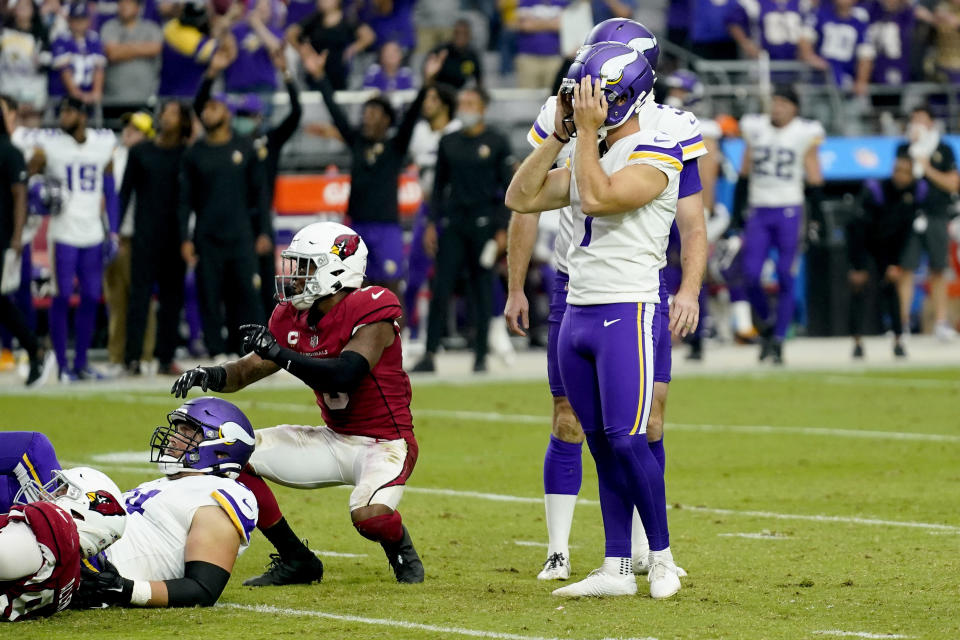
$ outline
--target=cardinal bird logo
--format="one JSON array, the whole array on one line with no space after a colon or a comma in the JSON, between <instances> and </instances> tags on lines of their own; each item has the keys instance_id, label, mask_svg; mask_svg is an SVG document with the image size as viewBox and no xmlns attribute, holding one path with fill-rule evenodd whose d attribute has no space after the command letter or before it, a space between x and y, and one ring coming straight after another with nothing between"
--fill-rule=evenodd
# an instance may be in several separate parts
<instances>
[{"instance_id":1,"label":"cardinal bird logo","mask_svg":"<svg viewBox=\"0 0 960 640\"><path fill-rule=\"evenodd\" d=\"M86 495L90 503L89 509L105 516L110 516L115 515L122 516L126 514L120 502L110 494L102 490L94 492L87 492Z\"/></svg>"},{"instance_id":2,"label":"cardinal bird logo","mask_svg":"<svg viewBox=\"0 0 960 640\"><path fill-rule=\"evenodd\" d=\"M354 255L359 247L360 237L355 234L344 234L335 238L333 245L330 252L337 256L342 260Z\"/></svg>"}]
</instances>

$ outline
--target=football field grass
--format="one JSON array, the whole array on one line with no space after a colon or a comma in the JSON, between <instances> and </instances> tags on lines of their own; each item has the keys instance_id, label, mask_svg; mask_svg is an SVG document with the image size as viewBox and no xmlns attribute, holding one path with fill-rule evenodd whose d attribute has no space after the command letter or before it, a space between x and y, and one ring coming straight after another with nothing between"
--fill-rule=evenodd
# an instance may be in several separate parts
<instances>
[{"instance_id":1,"label":"football field grass","mask_svg":"<svg viewBox=\"0 0 960 640\"><path fill-rule=\"evenodd\" d=\"M277 495L293 528L321 553L327 570L322 585L256 589L240 586L243 579L261 572L272 549L259 532L236 568L217 609L69 611L43 621L16 626L18 639L180 638L500 638L509 640L635 638L960 638L960 368L832 374L778 372L767 376L711 376L678 378L671 387L666 430L668 512L675 558L689 573L676 597L654 602L642 577L638 596L596 600L562 600L549 594L558 584L535 580L546 551L541 472L549 428L550 399L544 382L495 382L475 384L414 383L414 410L421 456L400 508L426 567L424 585L396 585L379 546L360 537L350 525L345 488L304 491L277 488ZM150 433L178 403L161 392L93 390L28 396L0 396L0 428L41 430L49 436L65 464L90 463L108 471L124 490L158 475L144 460ZM259 428L281 423L314 424L320 419L308 389L255 387L231 396ZM593 461L584 447L584 481L571 536L574 579L580 579L602 562L603 539Z\"/></svg>"}]
</instances>

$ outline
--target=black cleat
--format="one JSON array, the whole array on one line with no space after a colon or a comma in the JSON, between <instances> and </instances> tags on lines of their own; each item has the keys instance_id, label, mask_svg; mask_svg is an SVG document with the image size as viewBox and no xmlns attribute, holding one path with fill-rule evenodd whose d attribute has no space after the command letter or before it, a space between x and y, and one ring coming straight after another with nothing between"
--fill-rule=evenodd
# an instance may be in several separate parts
<instances>
[{"instance_id":1,"label":"black cleat","mask_svg":"<svg viewBox=\"0 0 960 640\"><path fill-rule=\"evenodd\" d=\"M43 350L38 350L30 360L28 376L26 382L27 388L36 388L42 386L48 379L52 371L56 361L52 352Z\"/></svg>"},{"instance_id":2,"label":"black cleat","mask_svg":"<svg viewBox=\"0 0 960 640\"><path fill-rule=\"evenodd\" d=\"M864 350L862 344L856 343L852 355L853 359L864 359Z\"/></svg>"},{"instance_id":3,"label":"black cleat","mask_svg":"<svg viewBox=\"0 0 960 640\"><path fill-rule=\"evenodd\" d=\"M270 554L271 560L266 572L261 575L245 580L242 585L255 587L266 586L278 586L296 584L309 584L322 581L324 569L321 560L312 554L298 558L285 560L278 554Z\"/></svg>"},{"instance_id":4,"label":"black cleat","mask_svg":"<svg viewBox=\"0 0 960 640\"><path fill-rule=\"evenodd\" d=\"M703 343L702 338L695 338L690 341L690 350L686 358L688 361L703 361Z\"/></svg>"},{"instance_id":5,"label":"black cleat","mask_svg":"<svg viewBox=\"0 0 960 640\"><path fill-rule=\"evenodd\" d=\"M397 543L381 543L398 583L405 583L409 584L420 583L424 582L424 570L421 560L414 547L407 528L403 526L403 537Z\"/></svg>"},{"instance_id":6,"label":"black cleat","mask_svg":"<svg viewBox=\"0 0 960 640\"><path fill-rule=\"evenodd\" d=\"M770 354L773 365L783 365L784 363L782 352L782 341L775 339L770 341Z\"/></svg>"},{"instance_id":7,"label":"black cleat","mask_svg":"<svg viewBox=\"0 0 960 640\"><path fill-rule=\"evenodd\" d=\"M907 355L903 346L900 342L895 343L893 353L896 358L905 358Z\"/></svg>"},{"instance_id":8,"label":"black cleat","mask_svg":"<svg viewBox=\"0 0 960 640\"><path fill-rule=\"evenodd\" d=\"M412 368L411 372L417 373L426 372L435 372L435 365L433 355L430 353L425 353L419 362Z\"/></svg>"},{"instance_id":9,"label":"black cleat","mask_svg":"<svg viewBox=\"0 0 960 640\"><path fill-rule=\"evenodd\" d=\"M473 367L473 373L483 373L487 371L487 366L485 357L484 359L479 359L475 360Z\"/></svg>"}]
</instances>

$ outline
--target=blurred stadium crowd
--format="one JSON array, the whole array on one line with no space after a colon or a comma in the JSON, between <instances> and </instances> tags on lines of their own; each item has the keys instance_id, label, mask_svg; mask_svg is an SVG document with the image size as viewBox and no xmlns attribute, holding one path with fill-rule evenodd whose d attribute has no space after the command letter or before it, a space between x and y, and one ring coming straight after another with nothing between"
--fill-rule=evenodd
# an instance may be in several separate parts
<instances>
[{"instance_id":1,"label":"blurred stadium crowd","mask_svg":"<svg viewBox=\"0 0 960 640\"><path fill-rule=\"evenodd\" d=\"M106 203L116 196L121 209L94 240L109 245L101 266L105 287L85 286L80 271L57 277L52 240L46 237L55 195L47 182L30 183L30 218L22 238L10 239L20 270L18 287L3 286L32 330L52 336L62 381L137 373L157 355L162 373L179 373L175 355L218 358L237 349L236 325L264 321L270 313L277 254L295 229L312 219L345 219L371 244L371 279L403 294L410 338L424 338L433 261L452 222L426 205L437 198L433 175L441 136L464 129L497 132L478 153L504 165L526 152L525 133L593 24L612 17L635 17L661 36L660 99L673 90L675 103L716 124L725 155L715 199L731 207L739 157L737 118L766 110L772 85L794 84L803 115L821 122L829 135L883 134L893 141L888 158L872 165L876 179L893 174L893 151L913 108L923 105L938 143L960 125L960 0L319 0L99 1L9 0L0 7L0 90L18 116L11 137L29 161L44 144L41 127L64 128L63 106L87 125L121 132L108 156L112 178L98 175ZM428 350L474 343L478 370L483 370L488 346L508 360L513 347L499 317L507 290L503 259L508 211L493 203L506 175L494 168L468 184L445 172L446 187L471 192L453 204L473 212L466 241L446 247L446 290L471 293L452 302L449 322L434 300ZM825 170L827 199L819 229L807 234L808 248L820 248L816 270L806 274L817 293L800 286L795 331L812 331L818 304L844 320L820 322L819 334L847 331L846 306L829 302L848 285L845 231L858 212L863 180L859 174L840 171L835 183ZM935 322L922 323L926 264L950 281L956 244L933 248L913 286L921 294L905 315L915 331L937 324L944 340L954 336L944 309L935 309ZM542 324L551 275L548 260L552 232L546 220L527 283L533 302L533 344L543 343ZM79 338L81 342L108 346L109 368L91 369L82 356L69 365L65 347ZM174 161L150 160L137 146L176 151ZM4 332L0 369L13 367L12 337ZM34 359L33 382L52 360L40 349ZM720 322L707 332L731 336ZM708 286L723 295L720 277ZM883 329L879 321L866 324L866 331ZM863 275L848 280L863 289ZM231 154L212 153L226 143ZM941 215L953 217L953 203Z\"/></svg>"}]
</instances>

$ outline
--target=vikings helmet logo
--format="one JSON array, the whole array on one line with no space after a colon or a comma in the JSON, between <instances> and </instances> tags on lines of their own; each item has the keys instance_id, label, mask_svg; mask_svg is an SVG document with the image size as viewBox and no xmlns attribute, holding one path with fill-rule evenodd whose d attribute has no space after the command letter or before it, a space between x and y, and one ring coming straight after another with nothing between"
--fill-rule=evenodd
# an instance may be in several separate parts
<instances>
[{"instance_id":1,"label":"vikings helmet logo","mask_svg":"<svg viewBox=\"0 0 960 640\"><path fill-rule=\"evenodd\" d=\"M354 255L359 247L360 237L355 234L344 234L335 238L333 245L330 252L337 256L342 260Z\"/></svg>"},{"instance_id":2,"label":"vikings helmet logo","mask_svg":"<svg viewBox=\"0 0 960 640\"><path fill-rule=\"evenodd\" d=\"M633 50L628 53L623 54L612 58L603 63L600 70L600 75L606 85L614 85L619 83L623 77L625 67L631 64L637 60L639 56L638 51Z\"/></svg>"},{"instance_id":3,"label":"vikings helmet logo","mask_svg":"<svg viewBox=\"0 0 960 640\"><path fill-rule=\"evenodd\" d=\"M87 492L86 495L90 503L89 510L94 511L105 516L114 516L112 515L122 516L127 515L123 507L118 500L108 493L102 490L92 492Z\"/></svg>"}]
</instances>

